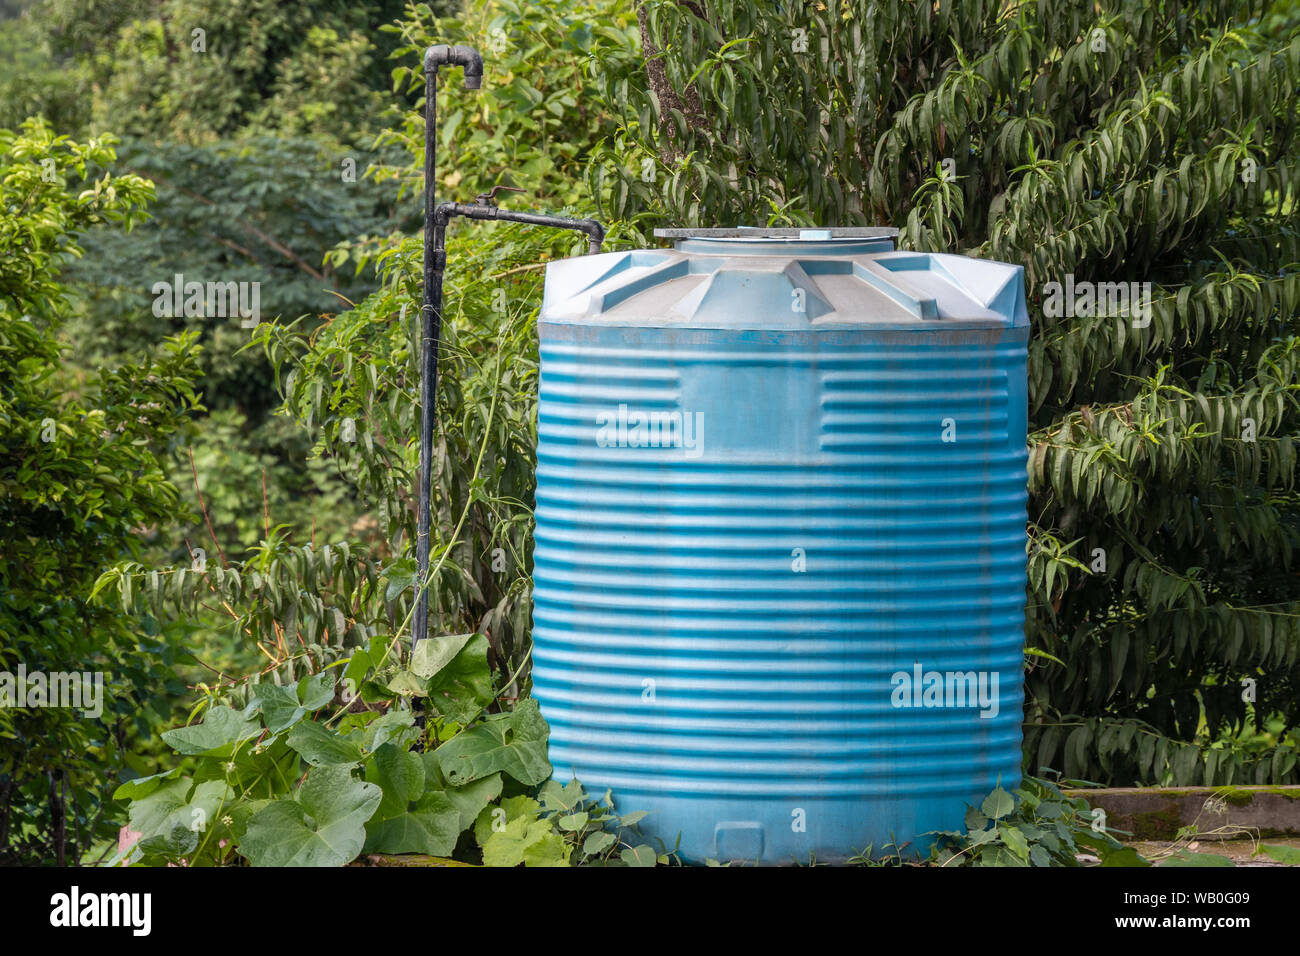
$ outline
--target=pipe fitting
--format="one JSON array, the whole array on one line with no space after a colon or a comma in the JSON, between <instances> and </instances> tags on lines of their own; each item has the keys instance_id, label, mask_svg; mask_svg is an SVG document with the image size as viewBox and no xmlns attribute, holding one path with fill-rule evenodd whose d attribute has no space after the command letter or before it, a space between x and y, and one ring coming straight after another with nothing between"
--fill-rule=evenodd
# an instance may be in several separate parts
<instances>
[{"instance_id":1,"label":"pipe fitting","mask_svg":"<svg viewBox=\"0 0 1300 956\"><path fill-rule=\"evenodd\" d=\"M586 234L589 241L589 254L599 253L605 236L604 227L594 219L573 219L529 212L519 212L481 204L466 204L448 201L438 204L432 213L432 233L440 249L443 235L451 219L458 216L478 220L501 220L553 228L568 229Z\"/></svg>"},{"instance_id":2,"label":"pipe fitting","mask_svg":"<svg viewBox=\"0 0 1300 956\"><path fill-rule=\"evenodd\" d=\"M593 219L581 220L582 230L588 235L589 241L589 254L596 254L600 253L605 236L605 231L601 223Z\"/></svg>"},{"instance_id":3,"label":"pipe fitting","mask_svg":"<svg viewBox=\"0 0 1300 956\"><path fill-rule=\"evenodd\" d=\"M471 47L460 45L452 46L440 44L428 48L424 56L424 72L435 73L443 66L461 66L464 72L464 85L466 89L475 90L480 89L484 70L482 58L478 52Z\"/></svg>"}]
</instances>

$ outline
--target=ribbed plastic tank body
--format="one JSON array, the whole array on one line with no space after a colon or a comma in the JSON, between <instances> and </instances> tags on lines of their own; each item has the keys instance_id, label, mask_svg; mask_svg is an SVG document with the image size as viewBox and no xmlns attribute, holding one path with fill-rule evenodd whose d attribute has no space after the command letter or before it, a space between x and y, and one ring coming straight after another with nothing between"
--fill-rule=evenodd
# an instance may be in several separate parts
<instances>
[{"instance_id":1,"label":"ribbed plastic tank body","mask_svg":"<svg viewBox=\"0 0 1300 956\"><path fill-rule=\"evenodd\" d=\"M612 790L619 812L651 811L639 827L691 860L834 861L859 851L927 853L933 830L960 829L967 805L1019 781L1025 584L1027 319L1020 268L954 256L892 252L889 243L691 241L674 250L607 254L550 265L540 324L541 361L534 567L533 692L551 726L550 757L558 780L576 775L590 791Z\"/></svg>"}]
</instances>

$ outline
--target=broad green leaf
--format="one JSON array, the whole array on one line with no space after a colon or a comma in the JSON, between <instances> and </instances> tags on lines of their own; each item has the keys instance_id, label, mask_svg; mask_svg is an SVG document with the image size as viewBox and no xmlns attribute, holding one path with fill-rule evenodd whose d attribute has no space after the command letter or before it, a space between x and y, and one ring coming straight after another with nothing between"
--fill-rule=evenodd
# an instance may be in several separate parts
<instances>
[{"instance_id":1,"label":"broad green leaf","mask_svg":"<svg viewBox=\"0 0 1300 956\"><path fill-rule=\"evenodd\" d=\"M413 587L416 581L417 573L417 567L415 561L410 558L401 558L393 563L384 573L388 583L385 594L386 601L394 601L406 590Z\"/></svg>"},{"instance_id":2,"label":"broad green leaf","mask_svg":"<svg viewBox=\"0 0 1300 956\"><path fill-rule=\"evenodd\" d=\"M379 807L382 795L379 787L352 779L350 772L342 767L319 767L312 770L293 798L273 800L250 818L239 851L255 866L342 866L354 859L362 850L366 839L365 824Z\"/></svg>"},{"instance_id":3,"label":"broad green leaf","mask_svg":"<svg viewBox=\"0 0 1300 956\"><path fill-rule=\"evenodd\" d=\"M978 860L976 865L995 867L1021 867L1028 866L1028 862L1020 859L1005 846L995 846L982 853Z\"/></svg>"},{"instance_id":4,"label":"broad green leaf","mask_svg":"<svg viewBox=\"0 0 1300 956\"><path fill-rule=\"evenodd\" d=\"M460 813L460 822L459 829L463 831L473 826L477 818L488 804L499 796L502 790L503 782L500 774L494 774L458 788L449 788L443 792Z\"/></svg>"},{"instance_id":5,"label":"broad green leaf","mask_svg":"<svg viewBox=\"0 0 1300 956\"><path fill-rule=\"evenodd\" d=\"M357 693L369 671L376 665L378 658L373 656L368 648L359 648L354 648L341 677L345 687L350 687L353 694ZM371 639L370 646L374 645L378 639Z\"/></svg>"},{"instance_id":6,"label":"broad green leaf","mask_svg":"<svg viewBox=\"0 0 1300 956\"><path fill-rule=\"evenodd\" d=\"M566 867L570 865L571 850L563 835L549 831L539 839L528 844L524 850L523 861L526 867Z\"/></svg>"},{"instance_id":7,"label":"broad green leaf","mask_svg":"<svg viewBox=\"0 0 1300 956\"><path fill-rule=\"evenodd\" d=\"M1012 852L1022 861L1029 861L1029 847L1028 842L1023 833L1016 827L1003 824L997 827L1003 841Z\"/></svg>"},{"instance_id":8,"label":"broad green leaf","mask_svg":"<svg viewBox=\"0 0 1300 956\"><path fill-rule=\"evenodd\" d=\"M1186 851L1181 851L1162 862L1160 867L1235 867L1234 863L1230 858L1215 854L1201 853Z\"/></svg>"},{"instance_id":9,"label":"broad green leaf","mask_svg":"<svg viewBox=\"0 0 1300 956\"><path fill-rule=\"evenodd\" d=\"M295 688L281 686L268 682L255 684L251 689L251 700L246 714L261 713L266 728L273 733L279 733L301 720L309 711L301 704Z\"/></svg>"},{"instance_id":10,"label":"broad green leaf","mask_svg":"<svg viewBox=\"0 0 1300 956\"><path fill-rule=\"evenodd\" d=\"M286 742L315 768L334 765L351 766L361 762L363 755L360 742L352 737L344 737L320 723L313 721L303 721L292 728Z\"/></svg>"},{"instance_id":11,"label":"broad green leaf","mask_svg":"<svg viewBox=\"0 0 1300 956\"><path fill-rule=\"evenodd\" d=\"M328 670L302 678L297 685L297 694L303 707L309 712L313 712L327 705L333 700L336 687L336 679L334 671Z\"/></svg>"},{"instance_id":12,"label":"broad green leaf","mask_svg":"<svg viewBox=\"0 0 1300 956\"><path fill-rule=\"evenodd\" d=\"M603 852L616 842L616 837L611 833L603 831L597 831L586 838L582 846L582 850L585 855L597 855Z\"/></svg>"},{"instance_id":13,"label":"broad green leaf","mask_svg":"<svg viewBox=\"0 0 1300 956\"><path fill-rule=\"evenodd\" d=\"M263 750L245 745L227 758L208 758L200 761L194 775L196 780L224 780L247 800L268 797L284 791L290 783L298 779L305 768L298 753L290 748L282 737L273 738L268 748Z\"/></svg>"},{"instance_id":14,"label":"broad green leaf","mask_svg":"<svg viewBox=\"0 0 1300 956\"><path fill-rule=\"evenodd\" d=\"M498 806L490 806L481 811L474 825L475 837L480 846L484 845L491 835L503 825L518 819L537 820L540 809L539 803L532 798L524 795L519 795L503 799Z\"/></svg>"},{"instance_id":15,"label":"broad green leaf","mask_svg":"<svg viewBox=\"0 0 1300 956\"><path fill-rule=\"evenodd\" d=\"M486 840L481 842L485 866L512 867L526 862L529 850L536 844L542 844L534 853L534 860L543 861L554 857L555 849L554 838L558 838L563 845L563 838L551 832L549 823L545 820L531 819L526 815L521 815L507 822L504 828L490 832ZM532 862L528 865L549 865L545 862Z\"/></svg>"},{"instance_id":16,"label":"broad green leaf","mask_svg":"<svg viewBox=\"0 0 1300 956\"><path fill-rule=\"evenodd\" d=\"M1283 845L1266 845L1261 846L1262 852L1281 863L1294 866L1300 866L1300 848Z\"/></svg>"},{"instance_id":17,"label":"broad green leaf","mask_svg":"<svg viewBox=\"0 0 1300 956\"><path fill-rule=\"evenodd\" d=\"M420 799L413 808L382 819L379 814L367 824L366 851L380 853L424 853L434 856L447 856L454 850L462 829L460 811L444 792L432 791Z\"/></svg>"},{"instance_id":18,"label":"broad green leaf","mask_svg":"<svg viewBox=\"0 0 1300 956\"><path fill-rule=\"evenodd\" d=\"M561 830L567 832L574 832L579 831L585 827L588 821L589 817L586 812L579 812L558 817L557 823Z\"/></svg>"},{"instance_id":19,"label":"broad green leaf","mask_svg":"<svg viewBox=\"0 0 1300 956\"><path fill-rule=\"evenodd\" d=\"M475 822L486 806L502 794L503 780L499 773L490 775L460 787L451 787L446 780L439 765L436 750L420 755L425 767L427 789L442 789L461 813L461 831L474 827Z\"/></svg>"},{"instance_id":20,"label":"broad green leaf","mask_svg":"<svg viewBox=\"0 0 1300 956\"><path fill-rule=\"evenodd\" d=\"M432 637L418 641L411 657L410 670L417 676L423 679L432 678L451 662L474 637L481 636L473 633Z\"/></svg>"},{"instance_id":21,"label":"broad green leaf","mask_svg":"<svg viewBox=\"0 0 1300 956\"><path fill-rule=\"evenodd\" d=\"M242 841L247 829L248 822L261 810L272 803L272 799L257 799L251 800L244 798L230 805L222 814L228 814L232 819L230 830L238 842Z\"/></svg>"},{"instance_id":22,"label":"broad green leaf","mask_svg":"<svg viewBox=\"0 0 1300 956\"><path fill-rule=\"evenodd\" d=\"M149 776L137 778L123 783L114 791L113 798L119 800L137 800L156 790L165 781L175 779L181 772L182 767L175 767L167 771Z\"/></svg>"},{"instance_id":23,"label":"broad green leaf","mask_svg":"<svg viewBox=\"0 0 1300 956\"><path fill-rule=\"evenodd\" d=\"M383 792L383 799L377 817L387 817L406 812L410 805L419 799L425 792L425 767L420 755L400 748L390 743L386 743L377 749L373 756L366 764L366 780L380 787Z\"/></svg>"},{"instance_id":24,"label":"broad green leaf","mask_svg":"<svg viewBox=\"0 0 1300 956\"><path fill-rule=\"evenodd\" d=\"M210 826L214 824L219 811L233 796L223 781L208 781L195 785L186 777L163 784L147 796L133 802L128 815L128 827L141 834L139 845L145 852L177 857L190 852L197 846L200 835Z\"/></svg>"},{"instance_id":25,"label":"broad green leaf","mask_svg":"<svg viewBox=\"0 0 1300 956\"><path fill-rule=\"evenodd\" d=\"M427 682L419 677L409 670L398 668L377 678L377 682L390 694L405 697L427 697Z\"/></svg>"},{"instance_id":26,"label":"broad green leaf","mask_svg":"<svg viewBox=\"0 0 1300 956\"><path fill-rule=\"evenodd\" d=\"M457 735L438 749L439 763L448 782L456 787L497 772L504 772L519 782L530 786L539 784L551 775L546 744L549 729L534 699L530 698L521 702L514 712L489 716L478 726Z\"/></svg>"},{"instance_id":27,"label":"broad green leaf","mask_svg":"<svg viewBox=\"0 0 1300 956\"><path fill-rule=\"evenodd\" d=\"M186 755L210 754L216 756L228 756L238 743L261 734L262 728L259 722L248 718L224 705L216 705L208 711L202 723L166 731L161 734L162 739L178 753Z\"/></svg>"},{"instance_id":28,"label":"broad green leaf","mask_svg":"<svg viewBox=\"0 0 1300 956\"><path fill-rule=\"evenodd\" d=\"M1013 797L999 786L984 800L981 806L982 813L989 819L997 820L1008 815L1013 812L1015 805Z\"/></svg>"},{"instance_id":29,"label":"broad green leaf","mask_svg":"<svg viewBox=\"0 0 1300 956\"><path fill-rule=\"evenodd\" d=\"M657 856L653 849L647 845L640 845L632 848L624 849L619 856L627 866L642 867L654 867L657 861Z\"/></svg>"},{"instance_id":30,"label":"broad green leaf","mask_svg":"<svg viewBox=\"0 0 1300 956\"><path fill-rule=\"evenodd\" d=\"M365 724L361 731L348 735L357 741L362 749L368 753L375 751L390 741L401 742L405 732L414 724L414 715L410 711L393 709Z\"/></svg>"},{"instance_id":31,"label":"broad green leaf","mask_svg":"<svg viewBox=\"0 0 1300 956\"><path fill-rule=\"evenodd\" d=\"M1090 828L1091 813L1084 810L1083 824L1089 828L1073 831L1073 839L1080 846L1096 850L1098 854L1104 858L1106 854L1120 850L1124 847L1115 837L1104 831L1095 831ZM1058 828L1065 830L1068 835L1071 831L1058 824Z\"/></svg>"},{"instance_id":32,"label":"broad green leaf","mask_svg":"<svg viewBox=\"0 0 1300 956\"><path fill-rule=\"evenodd\" d=\"M1059 819L1065 814L1066 810L1065 806L1058 801L1044 801L1039 804L1035 810L1036 814L1040 819L1049 821Z\"/></svg>"},{"instance_id":33,"label":"broad green leaf","mask_svg":"<svg viewBox=\"0 0 1300 956\"><path fill-rule=\"evenodd\" d=\"M570 811L580 806L586 798L586 794L580 782L575 779L562 786L558 781L553 779L547 781L542 787L539 793L539 798L543 809L549 811Z\"/></svg>"},{"instance_id":34,"label":"broad green leaf","mask_svg":"<svg viewBox=\"0 0 1300 956\"><path fill-rule=\"evenodd\" d=\"M445 662L429 680L427 707L436 714L458 723L467 724L483 710L494 698L492 679L488 661L489 643L483 635L473 633L452 658Z\"/></svg>"},{"instance_id":35,"label":"broad green leaf","mask_svg":"<svg viewBox=\"0 0 1300 956\"><path fill-rule=\"evenodd\" d=\"M199 844L200 834L182 823L176 823L153 835L140 839L133 848L147 856L159 856L172 860L182 859L195 851Z\"/></svg>"},{"instance_id":36,"label":"broad green leaf","mask_svg":"<svg viewBox=\"0 0 1300 956\"><path fill-rule=\"evenodd\" d=\"M1136 849L1129 847L1121 847L1119 848L1109 848L1100 851L1102 867L1149 867L1151 863L1141 856Z\"/></svg>"}]
</instances>

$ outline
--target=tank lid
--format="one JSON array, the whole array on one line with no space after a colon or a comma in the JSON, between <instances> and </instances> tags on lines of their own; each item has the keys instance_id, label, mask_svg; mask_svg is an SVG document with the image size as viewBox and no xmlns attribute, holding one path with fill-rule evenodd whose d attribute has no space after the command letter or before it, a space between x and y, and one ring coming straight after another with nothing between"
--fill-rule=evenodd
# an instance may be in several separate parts
<instances>
[{"instance_id":1,"label":"tank lid","mask_svg":"<svg viewBox=\"0 0 1300 956\"><path fill-rule=\"evenodd\" d=\"M816 241L839 239L892 239L898 236L898 229L891 227L769 227L742 226L726 228L659 228L654 230L654 235L659 238L674 239L802 239Z\"/></svg>"}]
</instances>

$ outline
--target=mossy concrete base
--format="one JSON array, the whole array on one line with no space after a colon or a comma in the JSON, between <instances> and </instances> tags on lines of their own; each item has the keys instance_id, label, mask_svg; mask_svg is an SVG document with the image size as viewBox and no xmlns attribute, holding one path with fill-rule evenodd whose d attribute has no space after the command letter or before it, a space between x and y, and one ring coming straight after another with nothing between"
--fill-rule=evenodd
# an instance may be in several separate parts
<instances>
[{"instance_id":1,"label":"mossy concrete base","mask_svg":"<svg viewBox=\"0 0 1300 956\"><path fill-rule=\"evenodd\" d=\"M1093 807L1105 810L1108 828L1131 832L1130 840L1173 840L1181 827L1196 826L1197 839L1208 840L1240 836L1243 828L1254 830L1261 836L1300 835L1300 786L1268 787L1230 786L1225 787L1159 788L1109 788L1066 791L1073 797L1082 797Z\"/></svg>"}]
</instances>

